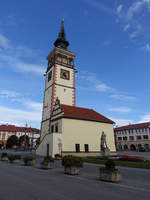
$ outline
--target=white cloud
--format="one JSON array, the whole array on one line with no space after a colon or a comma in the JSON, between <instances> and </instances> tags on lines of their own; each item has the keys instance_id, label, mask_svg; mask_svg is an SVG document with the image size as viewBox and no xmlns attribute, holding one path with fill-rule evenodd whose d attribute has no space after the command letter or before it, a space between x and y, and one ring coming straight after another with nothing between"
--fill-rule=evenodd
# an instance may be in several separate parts
<instances>
[{"instance_id":1,"label":"white cloud","mask_svg":"<svg viewBox=\"0 0 150 200\"><path fill-rule=\"evenodd\" d=\"M137 1L132 4L129 8L127 13L127 17L128 19L132 19L135 14L139 12L145 7L149 8L147 9L150 10L150 0L139 0L141 1Z\"/></svg>"},{"instance_id":2,"label":"white cloud","mask_svg":"<svg viewBox=\"0 0 150 200\"><path fill-rule=\"evenodd\" d=\"M0 34L0 48L1 46L5 49L1 49L0 58L0 66L1 68L6 67L8 67L18 72L23 72L35 74L39 75L43 75L45 71L45 68L40 66L41 65L32 62L28 62L23 59L27 57L31 57L35 56L37 57L39 56L35 54L39 51L36 51L31 49L20 45L16 46L11 45L9 41L4 35ZM8 49L5 48L10 48Z\"/></svg>"},{"instance_id":3,"label":"white cloud","mask_svg":"<svg viewBox=\"0 0 150 200\"><path fill-rule=\"evenodd\" d=\"M142 37L146 35L145 30L148 27L145 27L144 18L142 21L143 13L146 13L145 15L148 15L146 12L147 9L150 14L150 0L137 0L135 1L131 1L130 6L126 7L128 9L122 9L120 13L116 12L117 19L123 24L123 30L124 32L128 31L130 39L134 39L136 37L140 35L142 35ZM119 6L118 7L119 9Z\"/></svg>"},{"instance_id":4,"label":"white cloud","mask_svg":"<svg viewBox=\"0 0 150 200\"><path fill-rule=\"evenodd\" d=\"M109 94L110 96L108 97L122 101L129 101L137 99L133 96L119 94L122 92L117 91L117 89L111 87L97 78L97 75L94 73L93 73L86 71L81 71L79 76L78 74L77 77L77 78L83 81L82 84L81 82L79 87L76 87L81 90L92 91L104 92ZM91 86L92 84L92 88Z\"/></svg>"},{"instance_id":5,"label":"white cloud","mask_svg":"<svg viewBox=\"0 0 150 200\"><path fill-rule=\"evenodd\" d=\"M40 102L34 101L30 99L26 98L24 94L23 95L17 92L8 90L1 89L0 92L0 98L6 99L10 101L11 102L15 102L13 101L20 103L18 104L21 108L21 106L25 109L15 109L11 107L8 107L0 106L0 114L1 112L0 119L0 123L7 123L16 124L20 125L20 124L24 125L27 121L30 125L31 124L34 126L39 127L41 121L42 111L42 103Z\"/></svg>"},{"instance_id":6,"label":"white cloud","mask_svg":"<svg viewBox=\"0 0 150 200\"><path fill-rule=\"evenodd\" d=\"M126 107L116 107L114 108L109 108L109 111L113 112L126 113L130 113L132 110L130 108Z\"/></svg>"},{"instance_id":7,"label":"white cloud","mask_svg":"<svg viewBox=\"0 0 150 200\"><path fill-rule=\"evenodd\" d=\"M104 92L105 92L109 91L110 87L103 83L100 83L96 85L96 87L97 91Z\"/></svg>"},{"instance_id":8,"label":"white cloud","mask_svg":"<svg viewBox=\"0 0 150 200\"><path fill-rule=\"evenodd\" d=\"M110 15L115 15L116 14L114 10L112 8L107 6L101 2L96 0L82 0L87 3L96 9L101 12L102 11Z\"/></svg>"},{"instance_id":9,"label":"white cloud","mask_svg":"<svg viewBox=\"0 0 150 200\"><path fill-rule=\"evenodd\" d=\"M136 97L127 95L117 94L113 94L109 97L119 100L123 100L126 101L135 100L135 98Z\"/></svg>"},{"instance_id":10,"label":"white cloud","mask_svg":"<svg viewBox=\"0 0 150 200\"><path fill-rule=\"evenodd\" d=\"M125 25L123 30L126 32L130 27L130 24L129 23Z\"/></svg>"},{"instance_id":11,"label":"white cloud","mask_svg":"<svg viewBox=\"0 0 150 200\"><path fill-rule=\"evenodd\" d=\"M88 71L84 71L80 73L81 74L76 77L80 79L81 79L85 82L83 83L87 82L85 83L92 83L93 89L94 90L98 91L99 92L108 92L112 90L111 86L110 88L109 86L98 79L95 73L87 72ZM85 87L81 86L83 87L79 87L80 90L80 88L83 89L85 88L86 89ZM91 88L87 88L89 90L91 90Z\"/></svg>"},{"instance_id":12,"label":"white cloud","mask_svg":"<svg viewBox=\"0 0 150 200\"><path fill-rule=\"evenodd\" d=\"M0 115L0 122L3 123L21 124L25 124L27 121L29 124L36 123L34 122L39 123L41 122L41 112L40 112L33 110L28 110L30 111L19 109L15 109L2 106L0 106L0 113L4 113Z\"/></svg>"},{"instance_id":13,"label":"white cloud","mask_svg":"<svg viewBox=\"0 0 150 200\"><path fill-rule=\"evenodd\" d=\"M20 94L14 91L7 90L1 89L0 90L0 98L14 98L12 99L17 98L21 95Z\"/></svg>"},{"instance_id":14,"label":"white cloud","mask_svg":"<svg viewBox=\"0 0 150 200\"><path fill-rule=\"evenodd\" d=\"M117 8L117 12L118 14L122 11L123 7L123 5L121 3Z\"/></svg>"},{"instance_id":15,"label":"white cloud","mask_svg":"<svg viewBox=\"0 0 150 200\"><path fill-rule=\"evenodd\" d=\"M148 114L143 115L140 120L139 123L148 122L150 122L150 113L146 113Z\"/></svg>"},{"instance_id":16,"label":"white cloud","mask_svg":"<svg viewBox=\"0 0 150 200\"><path fill-rule=\"evenodd\" d=\"M6 37L2 34L0 32L0 48L3 48L6 49L10 47L10 42L7 37ZM2 50L3 49L1 49L1 50Z\"/></svg>"},{"instance_id":17,"label":"white cloud","mask_svg":"<svg viewBox=\"0 0 150 200\"><path fill-rule=\"evenodd\" d=\"M130 33L129 37L132 39L136 37L137 37L137 35L141 32L142 28L140 24L139 23L136 27L135 31L134 31L131 33Z\"/></svg>"},{"instance_id":18,"label":"white cloud","mask_svg":"<svg viewBox=\"0 0 150 200\"><path fill-rule=\"evenodd\" d=\"M43 104L42 103L29 100L25 100L24 103L27 107L28 108L32 110L42 112L42 108Z\"/></svg>"},{"instance_id":19,"label":"white cloud","mask_svg":"<svg viewBox=\"0 0 150 200\"><path fill-rule=\"evenodd\" d=\"M129 119L121 119L115 118L111 118L116 124L116 126L121 126L128 125L133 123L133 120Z\"/></svg>"},{"instance_id":20,"label":"white cloud","mask_svg":"<svg viewBox=\"0 0 150 200\"><path fill-rule=\"evenodd\" d=\"M142 50L150 52L150 44L148 42L147 45L146 43L144 47L142 47Z\"/></svg>"},{"instance_id":21,"label":"white cloud","mask_svg":"<svg viewBox=\"0 0 150 200\"><path fill-rule=\"evenodd\" d=\"M35 127L34 126L39 128L40 126L42 114L42 103L34 101L27 99L25 99L21 97L19 103L21 106L21 103L24 108L25 109L17 109L9 107L4 106L0 106L0 113L2 113L0 116L0 121L1 125L2 123L6 124L6 123L10 124L23 125L27 122L29 124L33 127ZM12 96L14 97L15 95L14 96L9 95L11 101L13 98L11 99ZM19 98L18 99L19 101Z\"/></svg>"}]
</instances>

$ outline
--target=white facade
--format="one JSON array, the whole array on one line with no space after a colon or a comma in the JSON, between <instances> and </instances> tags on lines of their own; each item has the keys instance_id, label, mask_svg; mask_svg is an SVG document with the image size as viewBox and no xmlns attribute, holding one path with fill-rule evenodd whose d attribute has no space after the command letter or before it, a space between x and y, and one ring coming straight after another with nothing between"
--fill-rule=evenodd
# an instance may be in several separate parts
<instances>
[{"instance_id":1,"label":"white facade","mask_svg":"<svg viewBox=\"0 0 150 200\"><path fill-rule=\"evenodd\" d=\"M111 154L115 154L116 150L115 145L114 138L113 123L110 121L104 122L88 120L84 120L86 119L82 115L83 119L77 118L76 119L70 116L70 118L65 116L65 110L63 110L63 106L59 105L56 101L56 105L52 114L51 121L51 133L45 136L45 137L40 146L37 150L36 154L44 156L49 154L54 157L56 155L54 154L68 155L68 154L80 156L97 156L101 155L101 151L100 147L101 143L101 135L103 131L106 135L107 141L107 145L111 152ZM78 145L79 149L78 153L75 145ZM77 108L79 107L75 107L74 111L76 112L76 108L79 109ZM86 112L92 112L87 109ZM71 107L67 106L67 110ZM79 110L81 109L80 107Z\"/></svg>"}]
</instances>

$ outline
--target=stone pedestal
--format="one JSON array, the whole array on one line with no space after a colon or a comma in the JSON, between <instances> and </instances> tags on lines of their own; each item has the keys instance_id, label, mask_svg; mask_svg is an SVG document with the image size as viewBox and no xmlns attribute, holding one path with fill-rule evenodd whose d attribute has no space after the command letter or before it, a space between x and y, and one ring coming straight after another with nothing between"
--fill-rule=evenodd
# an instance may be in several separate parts
<instances>
[{"instance_id":1,"label":"stone pedestal","mask_svg":"<svg viewBox=\"0 0 150 200\"><path fill-rule=\"evenodd\" d=\"M105 148L104 150L103 148L102 155L102 156L107 157L110 155L110 149L109 148Z\"/></svg>"}]
</instances>

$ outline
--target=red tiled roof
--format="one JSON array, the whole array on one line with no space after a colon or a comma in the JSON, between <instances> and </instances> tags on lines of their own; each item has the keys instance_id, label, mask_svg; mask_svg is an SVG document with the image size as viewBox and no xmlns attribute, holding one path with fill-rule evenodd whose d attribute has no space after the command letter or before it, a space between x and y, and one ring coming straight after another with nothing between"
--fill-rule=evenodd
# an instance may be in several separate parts
<instances>
[{"instance_id":1,"label":"red tiled roof","mask_svg":"<svg viewBox=\"0 0 150 200\"><path fill-rule=\"evenodd\" d=\"M98 113L92 109L83 108L74 106L70 106L62 104L61 105L62 110L63 108L64 113L63 117L75 119L78 119L92 121L101 122L113 124L114 123L113 121Z\"/></svg>"},{"instance_id":2,"label":"red tiled roof","mask_svg":"<svg viewBox=\"0 0 150 200\"><path fill-rule=\"evenodd\" d=\"M23 127L19 127L14 125L4 124L2 125L0 125L0 131L4 131L5 133L5 131L10 132L34 132L32 131L39 133L40 130L38 129L33 128L29 127L30 128Z\"/></svg>"},{"instance_id":3,"label":"red tiled roof","mask_svg":"<svg viewBox=\"0 0 150 200\"><path fill-rule=\"evenodd\" d=\"M146 128L150 127L150 122L145 122L147 123L132 124L126 125L127 126L118 127L114 129L116 131L114 132L124 130L135 129Z\"/></svg>"}]
</instances>

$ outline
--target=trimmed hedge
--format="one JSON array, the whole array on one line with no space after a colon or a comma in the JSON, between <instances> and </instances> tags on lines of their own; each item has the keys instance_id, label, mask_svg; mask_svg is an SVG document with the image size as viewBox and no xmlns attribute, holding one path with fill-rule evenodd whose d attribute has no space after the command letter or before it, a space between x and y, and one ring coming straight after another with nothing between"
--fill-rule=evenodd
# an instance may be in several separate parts
<instances>
[{"instance_id":1,"label":"trimmed hedge","mask_svg":"<svg viewBox=\"0 0 150 200\"><path fill-rule=\"evenodd\" d=\"M80 157L73 156L71 155L66 155L68 156L64 156L62 160L62 165L66 167L82 167L83 165L83 159Z\"/></svg>"}]
</instances>

